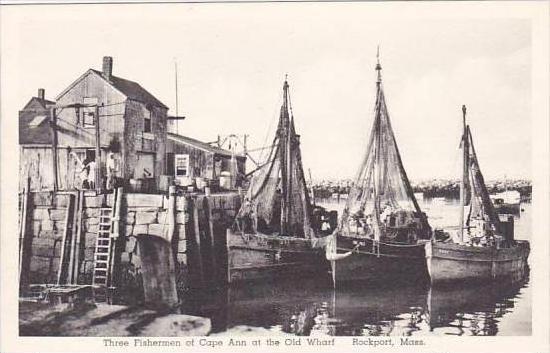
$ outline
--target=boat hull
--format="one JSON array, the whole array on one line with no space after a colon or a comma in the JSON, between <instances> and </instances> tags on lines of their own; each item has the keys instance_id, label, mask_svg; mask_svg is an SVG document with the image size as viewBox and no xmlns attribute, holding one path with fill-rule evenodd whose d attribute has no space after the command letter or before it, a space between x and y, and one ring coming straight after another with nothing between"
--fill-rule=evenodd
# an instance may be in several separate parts
<instances>
[{"instance_id":1,"label":"boat hull","mask_svg":"<svg viewBox=\"0 0 550 353\"><path fill-rule=\"evenodd\" d=\"M373 240L366 238L348 236L337 236L338 253L347 252L355 249L351 255L345 258L333 262L332 266L334 271L336 282L343 283L357 281L362 281L375 284L380 283L387 285L402 283L416 283L429 280L425 259L424 243L409 245L393 244L380 242L378 250L373 247Z\"/></svg>"},{"instance_id":2,"label":"boat hull","mask_svg":"<svg viewBox=\"0 0 550 353\"><path fill-rule=\"evenodd\" d=\"M325 256L324 248L315 246L315 240L285 236L258 234L243 234L227 230L227 253L228 257L227 276L228 283L248 281L270 280L283 277L288 278L300 278L317 275L327 275L329 266Z\"/></svg>"},{"instance_id":3,"label":"boat hull","mask_svg":"<svg viewBox=\"0 0 550 353\"><path fill-rule=\"evenodd\" d=\"M494 206L495 211L500 214L520 214L521 208L521 207L520 203L509 203L511 204L506 203L505 204L501 204L495 205Z\"/></svg>"},{"instance_id":4,"label":"boat hull","mask_svg":"<svg viewBox=\"0 0 550 353\"><path fill-rule=\"evenodd\" d=\"M530 250L528 241L518 241L516 245L510 248L504 248L498 249L490 247L478 247L448 243L438 242L426 244L426 260L431 282L433 284L450 284L456 282L476 282L480 281L484 282L500 280L521 280L526 274L528 269L527 260Z\"/></svg>"}]
</instances>

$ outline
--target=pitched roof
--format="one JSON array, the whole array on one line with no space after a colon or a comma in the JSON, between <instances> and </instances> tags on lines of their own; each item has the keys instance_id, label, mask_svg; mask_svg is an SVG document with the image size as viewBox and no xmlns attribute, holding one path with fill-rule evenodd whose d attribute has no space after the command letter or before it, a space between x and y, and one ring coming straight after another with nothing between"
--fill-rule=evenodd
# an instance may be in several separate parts
<instances>
[{"instance_id":1,"label":"pitched roof","mask_svg":"<svg viewBox=\"0 0 550 353\"><path fill-rule=\"evenodd\" d=\"M198 140L185 136L168 132L166 137L177 143L182 143L190 145L198 149L204 150L211 153L225 156L229 157L233 156L231 152ZM244 156L240 155L235 155L236 158L245 158Z\"/></svg>"},{"instance_id":2,"label":"pitched roof","mask_svg":"<svg viewBox=\"0 0 550 353\"><path fill-rule=\"evenodd\" d=\"M168 109L169 108L140 85L138 83L112 75L109 80L104 79L128 98L134 100L144 103ZM96 70L90 69L94 72L99 75L103 78L102 72Z\"/></svg>"},{"instance_id":3,"label":"pitched roof","mask_svg":"<svg viewBox=\"0 0 550 353\"><path fill-rule=\"evenodd\" d=\"M36 108L40 109L47 110L49 106L57 104L54 102L49 100L43 99L38 98L40 97L32 97L27 103L24 107L23 110L36 110Z\"/></svg>"},{"instance_id":4,"label":"pitched roof","mask_svg":"<svg viewBox=\"0 0 550 353\"><path fill-rule=\"evenodd\" d=\"M30 110L24 110L19 113L19 144L39 144L50 145L52 141L52 136L49 121L50 121L49 112L42 112Z\"/></svg>"}]
</instances>

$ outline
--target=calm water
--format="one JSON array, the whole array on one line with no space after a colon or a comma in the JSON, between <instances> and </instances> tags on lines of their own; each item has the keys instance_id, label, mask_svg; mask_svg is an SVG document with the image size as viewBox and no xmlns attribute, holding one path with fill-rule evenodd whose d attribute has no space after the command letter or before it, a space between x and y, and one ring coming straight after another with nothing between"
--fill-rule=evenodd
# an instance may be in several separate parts
<instances>
[{"instance_id":1,"label":"calm water","mask_svg":"<svg viewBox=\"0 0 550 353\"><path fill-rule=\"evenodd\" d=\"M353 287L333 289L329 278L295 282L284 282L243 286L209 294L202 293L189 303L189 312L211 317L214 333L225 334L237 334L246 333L259 334L332 335L342 336L357 335L367 336L388 335L531 335L531 290L528 277L524 282L511 286L471 286L456 289L438 290L427 287L371 288L358 284ZM459 208L456 201L435 200L421 202L421 207L428 215L432 227L456 226ZM517 239L529 239L531 226L531 204L524 204L524 210L519 217L515 217L516 224L515 231ZM340 209L344 204L325 204L329 208Z\"/></svg>"}]
</instances>

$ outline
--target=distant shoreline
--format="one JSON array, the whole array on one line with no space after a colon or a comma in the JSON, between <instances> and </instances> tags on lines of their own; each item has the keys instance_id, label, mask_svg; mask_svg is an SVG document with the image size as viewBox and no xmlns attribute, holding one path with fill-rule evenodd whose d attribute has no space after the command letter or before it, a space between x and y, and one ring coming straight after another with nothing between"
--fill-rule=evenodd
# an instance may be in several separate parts
<instances>
[{"instance_id":1,"label":"distant shoreline","mask_svg":"<svg viewBox=\"0 0 550 353\"><path fill-rule=\"evenodd\" d=\"M460 185L458 180L434 180L430 181L424 181L419 183L411 182L414 193L423 193L425 198L445 197L450 198L458 198L460 194ZM532 192L532 184L530 180L495 180L486 182L488 190L491 194L509 190L515 190L519 192L522 197L530 197ZM348 180L343 180L339 181L324 181L313 183L313 191L316 198L330 198L334 194L348 194L353 183Z\"/></svg>"}]
</instances>

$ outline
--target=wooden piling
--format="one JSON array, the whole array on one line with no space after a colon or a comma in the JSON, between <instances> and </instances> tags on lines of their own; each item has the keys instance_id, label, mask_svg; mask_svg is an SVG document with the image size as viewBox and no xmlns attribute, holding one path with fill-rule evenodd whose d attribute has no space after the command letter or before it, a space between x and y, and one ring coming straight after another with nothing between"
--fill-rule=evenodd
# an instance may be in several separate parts
<instances>
[{"instance_id":1,"label":"wooden piling","mask_svg":"<svg viewBox=\"0 0 550 353\"><path fill-rule=\"evenodd\" d=\"M205 200L206 200L205 204L207 209L205 213L208 219L208 224L209 228L208 230L210 241L210 252L211 258L212 274L213 280L217 280L218 276L218 271L216 255L216 245L214 231L212 216L212 211L211 200L209 196L205 196Z\"/></svg>"},{"instance_id":2,"label":"wooden piling","mask_svg":"<svg viewBox=\"0 0 550 353\"><path fill-rule=\"evenodd\" d=\"M114 287L115 283L115 278L117 261L118 249L117 244L119 243L120 225L122 206L123 189L124 188L120 187L113 191L114 198L111 213L111 230L110 234L111 238L110 246L109 273L107 284L110 287Z\"/></svg>"},{"instance_id":3,"label":"wooden piling","mask_svg":"<svg viewBox=\"0 0 550 353\"><path fill-rule=\"evenodd\" d=\"M72 270L73 275L73 279L72 284L78 284L79 271L80 267L80 254L81 248L82 226L82 215L83 211L84 191L78 191L78 200L76 218L77 218L76 223L77 228L76 229L76 234L75 238L76 238L74 250L75 253L74 258L74 264Z\"/></svg>"},{"instance_id":4,"label":"wooden piling","mask_svg":"<svg viewBox=\"0 0 550 353\"><path fill-rule=\"evenodd\" d=\"M174 239L176 224L176 186L172 184L169 188L169 195L167 211L168 223L169 224L168 231L168 238L171 243L173 243Z\"/></svg>"},{"instance_id":5,"label":"wooden piling","mask_svg":"<svg viewBox=\"0 0 550 353\"><path fill-rule=\"evenodd\" d=\"M32 214L32 205L30 189L31 179L27 177L27 184L24 190L23 195L21 222L20 247L19 262L19 285L20 291L25 291L27 288L29 280L30 263L32 254L32 239L33 235L29 232L29 214Z\"/></svg>"},{"instance_id":6,"label":"wooden piling","mask_svg":"<svg viewBox=\"0 0 550 353\"><path fill-rule=\"evenodd\" d=\"M69 255L69 262L67 272L67 284L74 284L74 264L76 249L76 236L75 232L77 231L77 226L78 212L77 207L74 207L73 210L71 230L70 248ZM77 193L75 194L76 200L76 205L80 204L79 196L81 196ZM70 199L73 195L67 195ZM68 212L72 211L69 208Z\"/></svg>"},{"instance_id":7,"label":"wooden piling","mask_svg":"<svg viewBox=\"0 0 550 353\"><path fill-rule=\"evenodd\" d=\"M198 204L196 196L194 197L192 202L193 214L194 237L195 241L197 266L197 270L199 279L201 286L204 282L204 274L203 270L204 270L201 247L200 230L199 223Z\"/></svg>"},{"instance_id":8,"label":"wooden piling","mask_svg":"<svg viewBox=\"0 0 550 353\"><path fill-rule=\"evenodd\" d=\"M71 222L71 213L74 200L73 199L74 195L68 195L69 199L67 204L66 215L64 224L64 228L62 240L61 245L61 251L59 265L57 279L57 285L64 284L67 278L66 275L66 271L64 271L64 267L67 247L67 241L71 240L66 239L73 234L70 233L72 229Z\"/></svg>"}]
</instances>

